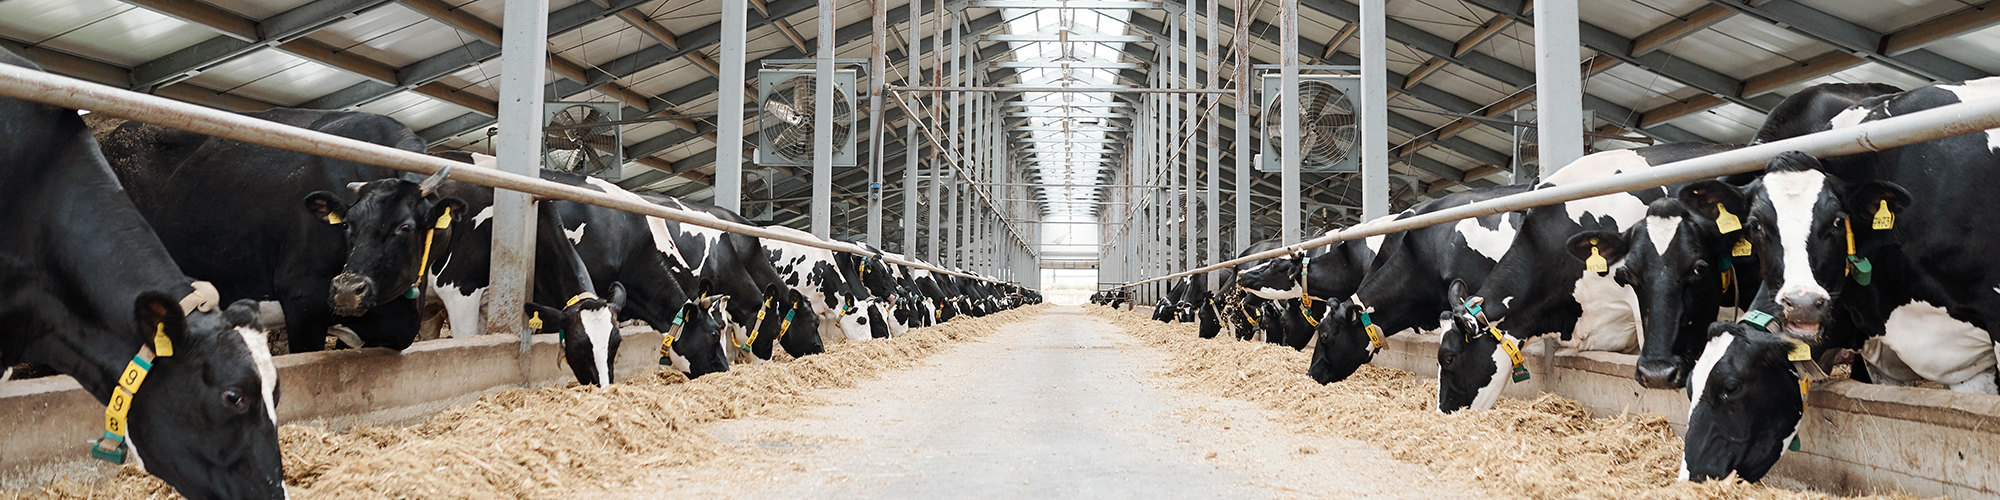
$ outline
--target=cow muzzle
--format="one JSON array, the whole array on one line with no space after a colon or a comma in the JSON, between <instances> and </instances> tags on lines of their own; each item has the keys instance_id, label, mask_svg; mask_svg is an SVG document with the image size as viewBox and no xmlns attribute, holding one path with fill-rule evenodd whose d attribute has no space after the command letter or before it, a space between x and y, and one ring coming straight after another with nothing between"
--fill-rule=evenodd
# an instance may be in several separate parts
<instances>
[{"instance_id":1,"label":"cow muzzle","mask_svg":"<svg viewBox=\"0 0 2000 500\"><path fill-rule=\"evenodd\" d=\"M1829 296L1824 290L1817 287L1786 287L1779 292L1777 301L1782 308L1782 322L1772 328L1774 332L1798 341L1816 344L1820 339L1822 319L1829 315Z\"/></svg>"},{"instance_id":2,"label":"cow muzzle","mask_svg":"<svg viewBox=\"0 0 2000 500\"><path fill-rule=\"evenodd\" d=\"M1644 387L1654 389L1671 389L1680 387L1680 373L1679 366L1672 361L1660 360L1648 360L1639 362L1634 378Z\"/></svg>"},{"instance_id":3,"label":"cow muzzle","mask_svg":"<svg viewBox=\"0 0 2000 500\"><path fill-rule=\"evenodd\" d=\"M366 312L368 306L374 295L375 287L371 279L352 273L343 273L332 279L329 300L330 305L335 314L343 316L358 316Z\"/></svg>"}]
</instances>

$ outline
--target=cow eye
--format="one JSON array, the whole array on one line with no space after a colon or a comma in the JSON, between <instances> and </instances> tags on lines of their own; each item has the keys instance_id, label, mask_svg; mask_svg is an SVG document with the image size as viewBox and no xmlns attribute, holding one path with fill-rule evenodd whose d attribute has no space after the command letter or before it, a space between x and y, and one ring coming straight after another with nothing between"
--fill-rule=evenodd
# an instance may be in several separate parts
<instances>
[{"instance_id":1,"label":"cow eye","mask_svg":"<svg viewBox=\"0 0 2000 500\"><path fill-rule=\"evenodd\" d=\"M241 392L234 390L225 390L221 396L224 407L235 413L240 414L247 412L248 408Z\"/></svg>"},{"instance_id":2,"label":"cow eye","mask_svg":"<svg viewBox=\"0 0 2000 500\"><path fill-rule=\"evenodd\" d=\"M398 229L399 232L407 233L414 229L414 223L409 221L405 221Z\"/></svg>"}]
</instances>

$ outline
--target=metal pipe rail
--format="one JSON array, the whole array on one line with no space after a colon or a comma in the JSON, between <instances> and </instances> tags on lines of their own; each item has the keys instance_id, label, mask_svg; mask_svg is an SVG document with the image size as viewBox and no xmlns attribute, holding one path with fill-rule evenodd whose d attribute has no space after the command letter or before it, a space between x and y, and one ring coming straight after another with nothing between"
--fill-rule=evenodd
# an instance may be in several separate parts
<instances>
[{"instance_id":1,"label":"metal pipe rail","mask_svg":"<svg viewBox=\"0 0 2000 500\"><path fill-rule=\"evenodd\" d=\"M886 88L887 92L902 93L936 92L943 93L957 92L1014 93L1036 92L1059 93L1118 93L1141 94L1218 94L1233 93L1235 90L1208 89L1123 87L1069 87L1047 86L999 87L943 86L894 86Z\"/></svg>"},{"instance_id":2,"label":"metal pipe rail","mask_svg":"<svg viewBox=\"0 0 2000 500\"><path fill-rule=\"evenodd\" d=\"M282 149L428 175L450 166L464 166L459 162L319 132L125 90L17 66L0 64L0 95L95 113ZM836 251L873 256L877 255L857 245L800 237L762 227L719 220L704 213L684 211L650 203L617 198L600 192L491 169L453 168L447 178L480 185L532 194L544 198L577 202L730 232ZM948 270L924 263L880 255L884 261L939 273L997 283L1007 282Z\"/></svg>"},{"instance_id":3,"label":"metal pipe rail","mask_svg":"<svg viewBox=\"0 0 2000 500\"><path fill-rule=\"evenodd\" d=\"M1767 160L1787 151L1799 151L1821 158L1861 153L2000 128L2000 97L1961 103L1847 127L1676 162L1638 172L1625 173L1591 181L1539 189L1401 219L1380 218L1299 243L1185 271L1112 287L1120 289L1171 279L1280 256L1350 240L1408 230L1472 218L1587 198L1764 169Z\"/></svg>"}]
</instances>

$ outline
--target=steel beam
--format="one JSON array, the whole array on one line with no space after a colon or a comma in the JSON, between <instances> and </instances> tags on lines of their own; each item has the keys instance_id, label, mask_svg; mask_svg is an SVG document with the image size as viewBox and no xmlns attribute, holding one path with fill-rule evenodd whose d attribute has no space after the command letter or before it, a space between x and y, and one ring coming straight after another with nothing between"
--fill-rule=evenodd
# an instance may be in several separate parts
<instances>
[{"instance_id":1,"label":"steel beam","mask_svg":"<svg viewBox=\"0 0 2000 500\"><path fill-rule=\"evenodd\" d=\"M543 103L542 86L546 73L548 18L548 0L507 0L504 27L511 35L505 43L500 86L503 125L495 141L499 171L533 177L540 170ZM533 331L525 327L524 306L531 296L533 262L535 258L536 210L530 194L497 188L493 194L493 221L490 267L491 284L487 297L487 333L517 335L520 340L520 362L523 375L527 373Z\"/></svg>"}]
</instances>

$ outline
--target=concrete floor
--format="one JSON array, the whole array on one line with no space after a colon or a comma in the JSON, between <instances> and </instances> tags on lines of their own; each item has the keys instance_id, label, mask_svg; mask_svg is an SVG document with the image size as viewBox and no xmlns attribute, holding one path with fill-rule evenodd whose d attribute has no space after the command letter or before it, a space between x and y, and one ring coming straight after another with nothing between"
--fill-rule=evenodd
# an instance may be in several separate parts
<instances>
[{"instance_id":1,"label":"concrete floor","mask_svg":"<svg viewBox=\"0 0 2000 500\"><path fill-rule=\"evenodd\" d=\"M795 498L1013 498L1048 497L1133 498L1472 498L1465 486L1437 480L1424 469L1391 459L1385 452L1359 441L1293 434L1271 419L1275 414L1242 402L1186 392L1156 373L1169 362L1164 353L1134 341L1077 308L1062 307L1015 328L934 356L925 367L897 372L850 389L822 392L830 402L800 419L736 421L717 426L717 437L771 451L779 463L760 467L758 480L722 485L704 481L662 481L661 497L698 493L728 496Z\"/></svg>"}]
</instances>

